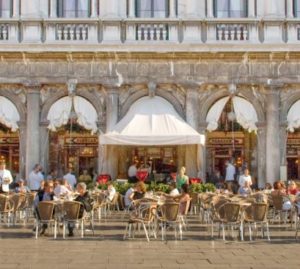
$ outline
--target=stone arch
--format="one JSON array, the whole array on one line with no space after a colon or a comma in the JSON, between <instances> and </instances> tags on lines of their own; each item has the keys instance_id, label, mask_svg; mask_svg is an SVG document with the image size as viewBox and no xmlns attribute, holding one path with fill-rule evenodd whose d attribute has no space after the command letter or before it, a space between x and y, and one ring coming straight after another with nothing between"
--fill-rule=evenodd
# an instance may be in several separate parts
<instances>
[{"instance_id":1,"label":"stone arch","mask_svg":"<svg viewBox=\"0 0 300 269\"><path fill-rule=\"evenodd\" d=\"M119 119L123 118L126 114L133 103L139 99L143 97L148 95L148 90L145 86L145 88L137 91L128 97L120 109L120 115ZM184 119L186 118L185 115L184 110L181 105L178 99L170 93L164 90L159 88L159 85L155 93L156 95L161 97L165 99L172 104L178 114Z\"/></svg>"},{"instance_id":2,"label":"stone arch","mask_svg":"<svg viewBox=\"0 0 300 269\"><path fill-rule=\"evenodd\" d=\"M99 98L95 98L95 94L87 90L79 89L78 89L76 95L84 98L91 103L96 110L97 112L98 117L98 121L102 121L99 118L104 116L103 109L104 109ZM60 99L68 95L66 90L60 90L62 91L58 91L47 99L42 108L41 113L41 122L43 123L47 122L47 116L50 109L53 104Z\"/></svg>"},{"instance_id":3,"label":"stone arch","mask_svg":"<svg viewBox=\"0 0 300 269\"><path fill-rule=\"evenodd\" d=\"M20 117L20 122L26 122L26 108L25 104L23 104L18 96L11 91L7 91L7 90L0 89L0 95L10 100L16 107Z\"/></svg>"},{"instance_id":4,"label":"stone arch","mask_svg":"<svg viewBox=\"0 0 300 269\"><path fill-rule=\"evenodd\" d=\"M229 96L229 94L228 90L224 88L225 89L216 90L218 91L213 94L209 95L210 96L201 103L199 119L200 124L206 123L206 117L208 112L215 102L224 97ZM251 103L255 109L258 117L259 122L265 122L265 115L262 107L258 100L256 100L254 96L250 93L247 92L249 91L242 90L240 92L239 90L237 96L242 97L249 101L249 99Z\"/></svg>"},{"instance_id":5,"label":"stone arch","mask_svg":"<svg viewBox=\"0 0 300 269\"><path fill-rule=\"evenodd\" d=\"M282 101L282 105L280 113L280 120L282 123L286 123L287 121L287 115L289 111L293 104L300 100L300 91L297 91L293 93L290 93L289 97L283 102Z\"/></svg>"}]
</instances>

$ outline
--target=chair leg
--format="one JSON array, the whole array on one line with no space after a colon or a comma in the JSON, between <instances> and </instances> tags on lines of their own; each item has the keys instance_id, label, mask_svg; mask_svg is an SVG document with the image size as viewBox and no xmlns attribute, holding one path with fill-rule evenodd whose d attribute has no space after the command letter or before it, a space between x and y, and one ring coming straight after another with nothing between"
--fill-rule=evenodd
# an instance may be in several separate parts
<instances>
[{"instance_id":1,"label":"chair leg","mask_svg":"<svg viewBox=\"0 0 300 269\"><path fill-rule=\"evenodd\" d=\"M54 225L54 239L58 238L57 237L57 223L55 220Z\"/></svg>"},{"instance_id":2,"label":"chair leg","mask_svg":"<svg viewBox=\"0 0 300 269\"><path fill-rule=\"evenodd\" d=\"M84 224L82 219L81 221L81 238L85 237L84 236Z\"/></svg>"},{"instance_id":3,"label":"chair leg","mask_svg":"<svg viewBox=\"0 0 300 269\"><path fill-rule=\"evenodd\" d=\"M36 224L35 236L36 240L38 237L38 230L39 224L37 221Z\"/></svg>"},{"instance_id":4,"label":"chair leg","mask_svg":"<svg viewBox=\"0 0 300 269\"><path fill-rule=\"evenodd\" d=\"M65 222L63 222L63 239L65 239Z\"/></svg>"},{"instance_id":5,"label":"chair leg","mask_svg":"<svg viewBox=\"0 0 300 269\"><path fill-rule=\"evenodd\" d=\"M251 223L247 224L249 225L248 229L249 227L249 237L251 242L252 240L252 234Z\"/></svg>"},{"instance_id":6,"label":"chair leg","mask_svg":"<svg viewBox=\"0 0 300 269\"><path fill-rule=\"evenodd\" d=\"M268 241L270 241L270 236L269 225L267 221L266 223L267 237Z\"/></svg>"},{"instance_id":7,"label":"chair leg","mask_svg":"<svg viewBox=\"0 0 300 269\"><path fill-rule=\"evenodd\" d=\"M143 224L142 223L143 227L148 243L150 240L148 234L148 232L144 223Z\"/></svg>"},{"instance_id":8,"label":"chair leg","mask_svg":"<svg viewBox=\"0 0 300 269\"><path fill-rule=\"evenodd\" d=\"M223 222L222 224L222 229L223 239L225 242L225 230Z\"/></svg>"}]
</instances>

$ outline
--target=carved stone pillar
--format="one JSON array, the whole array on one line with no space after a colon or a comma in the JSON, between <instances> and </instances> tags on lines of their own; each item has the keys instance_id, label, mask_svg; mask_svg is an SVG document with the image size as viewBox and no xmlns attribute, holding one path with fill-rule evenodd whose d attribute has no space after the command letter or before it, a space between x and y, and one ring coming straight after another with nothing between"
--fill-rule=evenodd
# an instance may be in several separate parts
<instances>
[{"instance_id":1,"label":"carved stone pillar","mask_svg":"<svg viewBox=\"0 0 300 269\"><path fill-rule=\"evenodd\" d=\"M250 18L254 18L255 16L255 0L248 0L248 17Z\"/></svg>"},{"instance_id":2,"label":"carved stone pillar","mask_svg":"<svg viewBox=\"0 0 300 269\"><path fill-rule=\"evenodd\" d=\"M280 93L280 86L275 86L275 85L270 87L270 88L267 92L266 113L267 124L266 129L266 162L267 160L266 169L266 182L273 183L277 180L279 180L280 174L280 154L279 131L279 115Z\"/></svg>"},{"instance_id":3,"label":"carved stone pillar","mask_svg":"<svg viewBox=\"0 0 300 269\"><path fill-rule=\"evenodd\" d=\"M27 88L27 117L26 140L26 176L28 176L33 167L36 163L40 163L40 125L39 127L40 121L40 85L33 83L29 83L24 86Z\"/></svg>"},{"instance_id":4,"label":"carved stone pillar","mask_svg":"<svg viewBox=\"0 0 300 269\"><path fill-rule=\"evenodd\" d=\"M114 87L107 87L106 90L107 90L106 107L106 132L111 132L118 121L118 89ZM118 153L117 146L109 145L110 146L106 146L106 150L103 151L106 153L104 161L105 164L104 167L106 169L107 173L109 173L114 180L118 174ZM100 155L99 157L99 161L101 159Z\"/></svg>"},{"instance_id":5,"label":"carved stone pillar","mask_svg":"<svg viewBox=\"0 0 300 269\"><path fill-rule=\"evenodd\" d=\"M287 145L288 133L286 127L287 129L287 127L286 123L282 123L281 125L280 123L279 141L280 139L280 179L283 180L287 180L287 151L286 153Z\"/></svg>"},{"instance_id":6,"label":"carved stone pillar","mask_svg":"<svg viewBox=\"0 0 300 269\"><path fill-rule=\"evenodd\" d=\"M169 17L171 18L175 18L176 16L176 0L170 0L169 3Z\"/></svg>"},{"instance_id":7,"label":"carved stone pillar","mask_svg":"<svg viewBox=\"0 0 300 269\"><path fill-rule=\"evenodd\" d=\"M13 12L12 17L15 18L19 17L20 10L19 1L20 0L13 0Z\"/></svg>"},{"instance_id":8,"label":"carved stone pillar","mask_svg":"<svg viewBox=\"0 0 300 269\"><path fill-rule=\"evenodd\" d=\"M294 17L293 8L294 0L287 0L286 5L287 15L286 13L287 18L292 18Z\"/></svg>"},{"instance_id":9,"label":"carved stone pillar","mask_svg":"<svg viewBox=\"0 0 300 269\"><path fill-rule=\"evenodd\" d=\"M49 135L48 122L41 122L40 125L40 163L42 166L46 175L49 171L49 165L48 167L49 161Z\"/></svg>"},{"instance_id":10,"label":"carved stone pillar","mask_svg":"<svg viewBox=\"0 0 300 269\"><path fill-rule=\"evenodd\" d=\"M50 0L50 18L56 18L57 16L57 0Z\"/></svg>"},{"instance_id":11,"label":"carved stone pillar","mask_svg":"<svg viewBox=\"0 0 300 269\"><path fill-rule=\"evenodd\" d=\"M130 18L134 18L135 16L135 9L136 9L135 5L136 1L134 0L129 0L129 4L128 9L129 7L128 13L128 17Z\"/></svg>"},{"instance_id":12,"label":"carved stone pillar","mask_svg":"<svg viewBox=\"0 0 300 269\"><path fill-rule=\"evenodd\" d=\"M26 122L19 122L19 161L19 172L20 178L26 178L26 132L27 134L26 127Z\"/></svg>"},{"instance_id":13,"label":"carved stone pillar","mask_svg":"<svg viewBox=\"0 0 300 269\"><path fill-rule=\"evenodd\" d=\"M207 16L208 18L212 18L214 17L213 8L213 0L207 0Z\"/></svg>"},{"instance_id":14,"label":"carved stone pillar","mask_svg":"<svg viewBox=\"0 0 300 269\"><path fill-rule=\"evenodd\" d=\"M186 120L188 124L196 130L198 130L198 110L199 104L198 91L198 87L191 86L187 86L186 101ZM197 177L200 172L198 169L199 169L200 163L199 165L200 159L199 161L200 148L196 145L187 145L186 148L185 161L187 174L192 177Z\"/></svg>"},{"instance_id":15,"label":"carved stone pillar","mask_svg":"<svg viewBox=\"0 0 300 269\"><path fill-rule=\"evenodd\" d=\"M259 188L263 188L265 187L266 179L266 128L265 124L260 124L262 125L258 125L257 138L257 154L258 174L258 186Z\"/></svg>"}]
</instances>

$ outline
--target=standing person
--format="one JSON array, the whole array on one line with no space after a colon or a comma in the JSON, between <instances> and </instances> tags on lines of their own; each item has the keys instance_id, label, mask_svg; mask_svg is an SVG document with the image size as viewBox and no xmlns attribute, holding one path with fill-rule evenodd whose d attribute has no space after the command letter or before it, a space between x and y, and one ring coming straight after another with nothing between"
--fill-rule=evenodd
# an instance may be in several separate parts
<instances>
[{"instance_id":1,"label":"standing person","mask_svg":"<svg viewBox=\"0 0 300 269\"><path fill-rule=\"evenodd\" d=\"M189 182L189 179L187 175L185 175L186 169L183 165L180 169L178 174L176 178L176 185L178 190L181 190L182 189L182 185L187 184L188 186Z\"/></svg>"},{"instance_id":2,"label":"standing person","mask_svg":"<svg viewBox=\"0 0 300 269\"><path fill-rule=\"evenodd\" d=\"M47 180L53 180L57 179L58 175L58 171L56 169L52 169L54 170L51 170L47 177Z\"/></svg>"},{"instance_id":3,"label":"standing person","mask_svg":"<svg viewBox=\"0 0 300 269\"><path fill-rule=\"evenodd\" d=\"M137 167L137 163L133 163L129 168L128 170L128 174L129 182L132 183L136 183L137 181L137 176L136 178L137 170L138 170Z\"/></svg>"},{"instance_id":4,"label":"standing person","mask_svg":"<svg viewBox=\"0 0 300 269\"><path fill-rule=\"evenodd\" d=\"M9 192L9 184L11 184L13 180L12 176L10 171L6 169L6 165L5 161L1 161L0 164L0 193L5 193Z\"/></svg>"},{"instance_id":5,"label":"standing person","mask_svg":"<svg viewBox=\"0 0 300 269\"><path fill-rule=\"evenodd\" d=\"M227 161L226 164L227 168L226 166L226 172L225 181L227 184L227 188L230 192L231 191L233 190L234 179L235 175L236 172L235 167L230 161Z\"/></svg>"},{"instance_id":6,"label":"standing person","mask_svg":"<svg viewBox=\"0 0 300 269\"><path fill-rule=\"evenodd\" d=\"M74 189L77 182L77 180L75 176L72 171L72 168L70 167L69 166L68 171L63 177L63 179L67 180L68 184L73 188L71 189Z\"/></svg>"},{"instance_id":7,"label":"standing person","mask_svg":"<svg viewBox=\"0 0 300 269\"><path fill-rule=\"evenodd\" d=\"M36 164L34 167L34 168L29 175L27 183L27 185L31 191L38 191L40 187L41 183L44 179L44 177L42 173L41 172L42 168L40 164Z\"/></svg>"}]
</instances>

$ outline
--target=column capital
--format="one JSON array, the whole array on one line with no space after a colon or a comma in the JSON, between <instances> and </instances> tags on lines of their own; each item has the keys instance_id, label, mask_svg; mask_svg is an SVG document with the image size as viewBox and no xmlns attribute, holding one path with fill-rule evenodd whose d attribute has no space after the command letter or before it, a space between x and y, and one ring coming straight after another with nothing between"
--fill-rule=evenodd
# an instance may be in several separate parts
<instances>
[{"instance_id":1,"label":"column capital","mask_svg":"<svg viewBox=\"0 0 300 269\"><path fill-rule=\"evenodd\" d=\"M26 89L28 94L35 94L40 93L41 85L38 81L25 81L23 84L23 85Z\"/></svg>"},{"instance_id":2,"label":"column capital","mask_svg":"<svg viewBox=\"0 0 300 269\"><path fill-rule=\"evenodd\" d=\"M104 88L107 93L110 94L119 95L119 87L115 85L103 85Z\"/></svg>"}]
</instances>

